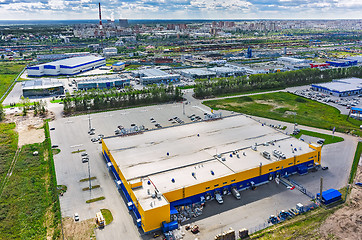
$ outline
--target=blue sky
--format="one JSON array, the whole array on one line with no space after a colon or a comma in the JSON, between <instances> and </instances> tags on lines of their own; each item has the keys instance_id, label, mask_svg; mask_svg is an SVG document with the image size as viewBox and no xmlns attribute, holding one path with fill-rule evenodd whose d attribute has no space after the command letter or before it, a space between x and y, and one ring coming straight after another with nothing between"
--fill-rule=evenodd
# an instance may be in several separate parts
<instances>
[{"instance_id":1,"label":"blue sky","mask_svg":"<svg viewBox=\"0 0 362 240\"><path fill-rule=\"evenodd\" d=\"M101 0L102 8L102 18L107 19L107 18L150 19L362 19L362 0L121 0ZM42 0L38 1L30 0L0 0L0 20L6 20L29 19L29 20L88 19L98 19L98 1L88 0Z\"/></svg>"}]
</instances>

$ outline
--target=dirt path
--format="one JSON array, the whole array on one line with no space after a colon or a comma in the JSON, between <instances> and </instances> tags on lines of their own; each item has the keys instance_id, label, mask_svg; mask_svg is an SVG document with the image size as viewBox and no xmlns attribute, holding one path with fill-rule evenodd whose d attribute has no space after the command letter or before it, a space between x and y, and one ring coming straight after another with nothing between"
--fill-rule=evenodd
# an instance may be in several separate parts
<instances>
[{"instance_id":1,"label":"dirt path","mask_svg":"<svg viewBox=\"0 0 362 240\"><path fill-rule=\"evenodd\" d=\"M336 211L334 214L327 218L320 228L320 232L327 239L331 239L331 235L335 235L338 239L349 240L362 240L362 187L352 184L352 190L349 199L344 207ZM362 168L361 164L358 168L355 180L354 182L362 182Z\"/></svg>"}]
</instances>

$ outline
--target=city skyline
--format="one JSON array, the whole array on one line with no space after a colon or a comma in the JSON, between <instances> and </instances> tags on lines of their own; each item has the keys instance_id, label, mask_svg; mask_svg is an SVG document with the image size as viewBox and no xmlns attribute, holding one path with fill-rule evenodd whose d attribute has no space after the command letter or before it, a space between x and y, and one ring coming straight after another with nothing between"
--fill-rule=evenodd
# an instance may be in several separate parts
<instances>
[{"instance_id":1,"label":"city skyline","mask_svg":"<svg viewBox=\"0 0 362 240\"><path fill-rule=\"evenodd\" d=\"M236 19L333 19L360 19L362 8L362 1L356 0L326 0L322 1L300 0L230 0L145 0L133 1L129 0L123 1L116 0L106 1L79 0L75 1L69 0L50 0L46 1L20 0L0 0L0 20L65 20L88 19L97 19L98 15L98 2L102 3L102 19L116 19L120 18L137 19Z\"/></svg>"}]
</instances>

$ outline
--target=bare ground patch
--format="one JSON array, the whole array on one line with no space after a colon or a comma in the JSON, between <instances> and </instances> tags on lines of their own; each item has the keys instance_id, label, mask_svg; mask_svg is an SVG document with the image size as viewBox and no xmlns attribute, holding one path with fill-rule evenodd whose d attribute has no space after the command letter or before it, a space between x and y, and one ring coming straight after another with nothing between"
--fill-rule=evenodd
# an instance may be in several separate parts
<instances>
[{"instance_id":1,"label":"bare ground patch","mask_svg":"<svg viewBox=\"0 0 362 240\"><path fill-rule=\"evenodd\" d=\"M320 229L320 233L327 239L332 235L337 237L338 239L353 240L362 240L362 187L356 186L353 184L352 190L349 198L346 205L327 218L325 222L321 225ZM358 166L355 182L362 182L362 166Z\"/></svg>"},{"instance_id":2,"label":"bare ground patch","mask_svg":"<svg viewBox=\"0 0 362 240\"><path fill-rule=\"evenodd\" d=\"M44 141L45 139L44 129L42 129L44 123L44 119L53 118L54 114L48 112L46 116L38 117L40 116L33 116L33 112L30 110L26 117L19 114L10 114L6 116L5 122L15 122L16 126L15 130L17 131L19 136L18 143L19 147L27 144L40 143Z\"/></svg>"},{"instance_id":3,"label":"bare ground patch","mask_svg":"<svg viewBox=\"0 0 362 240\"><path fill-rule=\"evenodd\" d=\"M63 219L63 225L64 239L69 240L84 240L95 239L94 233L94 229L96 226L94 219L90 219L82 221L76 222L75 222L73 218L67 217Z\"/></svg>"},{"instance_id":4,"label":"bare ground patch","mask_svg":"<svg viewBox=\"0 0 362 240\"><path fill-rule=\"evenodd\" d=\"M279 108L287 108L292 110L296 110L296 107L288 104L281 104L276 102L272 100L255 100L253 101L259 104L262 104L269 105L273 107L271 110L272 111Z\"/></svg>"}]
</instances>

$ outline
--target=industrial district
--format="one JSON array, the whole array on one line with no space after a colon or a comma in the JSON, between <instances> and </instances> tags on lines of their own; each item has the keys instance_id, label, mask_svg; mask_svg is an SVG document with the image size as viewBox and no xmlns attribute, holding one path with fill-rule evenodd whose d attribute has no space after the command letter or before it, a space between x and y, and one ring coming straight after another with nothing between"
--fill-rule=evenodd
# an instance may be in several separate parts
<instances>
[{"instance_id":1,"label":"industrial district","mask_svg":"<svg viewBox=\"0 0 362 240\"><path fill-rule=\"evenodd\" d=\"M361 239L361 185L360 138L362 134L362 20L281 20L235 21L142 21L102 19L102 5L98 3L99 20L87 23L48 25L22 25L0 26L0 64L9 68L21 64L21 69L8 84L1 97L3 120L15 119L20 125L38 118L40 111L48 120L45 127L49 133L39 143L49 138L49 148L52 153L56 193L60 217L59 234L52 239L198 239L232 240L259 237L272 226L285 225L300 218L307 219L319 214L329 214L318 225L318 239ZM1 174L0 197L9 196L6 192L19 159L20 149L7 166L0 162ZM34 133L21 136L21 131L33 131L31 125L18 128L19 141L33 143ZM0 210L0 221L6 221L6 213ZM33 150L31 156L36 156L44 150ZM351 227L339 225L341 221L348 221ZM357 210L344 210L351 205ZM350 212L350 217L337 211Z\"/></svg>"}]
</instances>

